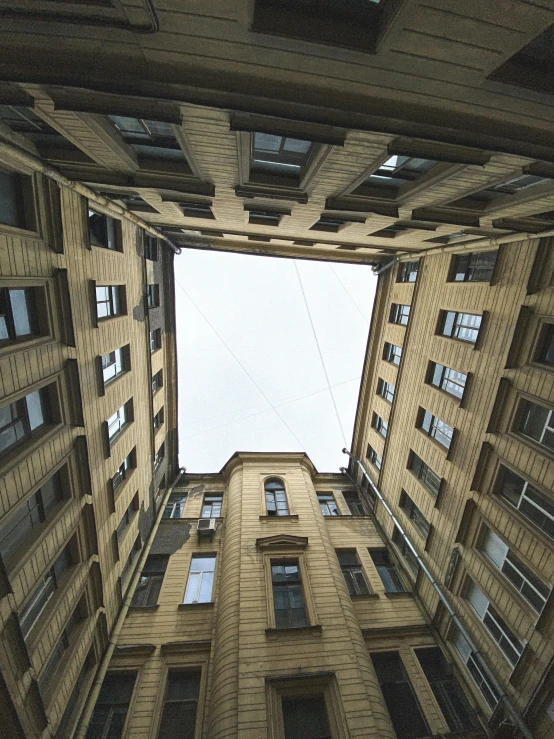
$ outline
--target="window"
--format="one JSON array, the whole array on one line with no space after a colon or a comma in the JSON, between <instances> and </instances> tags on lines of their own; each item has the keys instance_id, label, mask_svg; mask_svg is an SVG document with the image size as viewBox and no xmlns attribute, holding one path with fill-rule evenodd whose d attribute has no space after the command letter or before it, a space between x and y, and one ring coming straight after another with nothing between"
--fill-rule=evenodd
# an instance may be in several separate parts
<instances>
[{"instance_id":1,"label":"window","mask_svg":"<svg viewBox=\"0 0 554 739\"><path fill-rule=\"evenodd\" d=\"M520 420L518 426L518 430L523 434L533 439L543 446L550 450L554 450L554 412L551 410L540 405L528 401L523 404Z\"/></svg>"},{"instance_id":2,"label":"window","mask_svg":"<svg viewBox=\"0 0 554 739\"><path fill-rule=\"evenodd\" d=\"M10 343L28 340L40 335L38 302L39 298L39 288L28 287L24 288L10 288L2 287L0 291L0 346L5 343Z\"/></svg>"},{"instance_id":3,"label":"window","mask_svg":"<svg viewBox=\"0 0 554 739\"><path fill-rule=\"evenodd\" d=\"M138 509L138 501L134 498L129 505L126 510L116 530L117 538L120 543L129 526L134 516L134 514Z\"/></svg>"},{"instance_id":4,"label":"window","mask_svg":"<svg viewBox=\"0 0 554 739\"><path fill-rule=\"evenodd\" d=\"M554 503L525 480L513 472L505 468L501 468L498 493L502 497L531 521L545 534L550 538L554 540Z\"/></svg>"},{"instance_id":5,"label":"window","mask_svg":"<svg viewBox=\"0 0 554 739\"><path fill-rule=\"evenodd\" d=\"M148 120L123 116L108 115L123 138L132 148L136 152L140 159L154 159L185 164L188 170L188 165L175 135L172 125L166 122Z\"/></svg>"},{"instance_id":6,"label":"window","mask_svg":"<svg viewBox=\"0 0 554 739\"><path fill-rule=\"evenodd\" d=\"M163 370L159 370L152 378L152 394L154 395L163 385Z\"/></svg>"},{"instance_id":7,"label":"window","mask_svg":"<svg viewBox=\"0 0 554 739\"><path fill-rule=\"evenodd\" d=\"M439 332L441 335L453 338L470 343L476 343L481 325L482 317L478 315L451 311L440 311Z\"/></svg>"},{"instance_id":8,"label":"window","mask_svg":"<svg viewBox=\"0 0 554 739\"><path fill-rule=\"evenodd\" d=\"M267 480L264 485L267 515L270 516L285 516L289 515L285 489L283 483L279 480Z\"/></svg>"},{"instance_id":9,"label":"window","mask_svg":"<svg viewBox=\"0 0 554 739\"><path fill-rule=\"evenodd\" d=\"M194 739L195 733L196 718L200 688L200 673L169 670L160 726L158 734L159 739L169 739L173 738L186 739Z\"/></svg>"},{"instance_id":10,"label":"window","mask_svg":"<svg viewBox=\"0 0 554 739\"><path fill-rule=\"evenodd\" d=\"M454 645L460 656L467 667L473 679L479 688L485 700L491 709L494 709L500 700L500 696L494 686L489 680L479 663L478 655L473 650L460 631L458 629L454 632L453 641Z\"/></svg>"},{"instance_id":11,"label":"window","mask_svg":"<svg viewBox=\"0 0 554 739\"><path fill-rule=\"evenodd\" d=\"M514 634L490 603L489 601L477 584L471 581L467 590L467 598L478 616L485 626L495 642L498 644L512 666L515 666L524 649L524 645Z\"/></svg>"},{"instance_id":12,"label":"window","mask_svg":"<svg viewBox=\"0 0 554 739\"><path fill-rule=\"evenodd\" d=\"M139 534L134 542L132 547L126 560L122 568L120 574L120 578L122 582L124 580L131 569L134 562L137 554L140 550L142 546L141 538Z\"/></svg>"},{"instance_id":13,"label":"window","mask_svg":"<svg viewBox=\"0 0 554 739\"><path fill-rule=\"evenodd\" d=\"M276 628L292 628L309 626L305 608L299 565L297 560L288 560L283 562L271 561L271 570Z\"/></svg>"},{"instance_id":14,"label":"window","mask_svg":"<svg viewBox=\"0 0 554 739\"><path fill-rule=\"evenodd\" d=\"M64 498L62 484L61 473L57 472L46 482L22 505L14 512L0 528L0 553L5 563L23 547L29 543L33 531L48 519Z\"/></svg>"},{"instance_id":15,"label":"window","mask_svg":"<svg viewBox=\"0 0 554 739\"><path fill-rule=\"evenodd\" d=\"M453 258L451 281L460 282L490 282L492 277L498 253L497 251L491 251L457 255Z\"/></svg>"},{"instance_id":16,"label":"window","mask_svg":"<svg viewBox=\"0 0 554 739\"><path fill-rule=\"evenodd\" d=\"M191 560L184 600L184 604L203 603L212 602L212 595L216 557L215 555L194 555Z\"/></svg>"},{"instance_id":17,"label":"window","mask_svg":"<svg viewBox=\"0 0 554 739\"><path fill-rule=\"evenodd\" d=\"M428 382L433 385L443 390L449 394L462 400L467 380L467 375L440 364L430 361L428 373Z\"/></svg>"},{"instance_id":18,"label":"window","mask_svg":"<svg viewBox=\"0 0 554 739\"><path fill-rule=\"evenodd\" d=\"M397 527L395 525L392 540L398 547L402 555L406 561L413 575L417 577L419 570L419 565L416 557Z\"/></svg>"},{"instance_id":19,"label":"window","mask_svg":"<svg viewBox=\"0 0 554 739\"><path fill-rule=\"evenodd\" d=\"M222 495L216 495L206 494L204 498L201 514L201 518L217 518L221 516L222 500Z\"/></svg>"},{"instance_id":20,"label":"window","mask_svg":"<svg viewBox=\"0 0 554 739\"><path fill-rule=\"evenodd\" d=\"M111 445L124 429L132 420L132 401L128 401L111 416L107 421L108 437L109 442Z\"/></svg>"},{"instance_id":21,"label":"window","mask_svg":"<svg viewBox=\"0 0 554 739\"><path fill-rule=\"evenodd\" d=\"M258 132L254 132L251 137L251 172L290 178L294 177L298 178L306 166L313 151L313 144L308 141L282 136Z\"/></svg>"},{"instance_id":22,"label":"window","mask_svg":"<svg viewBox=\"0 0 554 739\"><path fill-rule=\"evenodd\" d=\"M437 441L437 443L449 450L451 445L454 433L454 429L426 410L420 408L418 427L422 430L429 436Z\"/></svg>"},{"instance_id":23,"label":"window","mask_svg":"<svg viewBox=\"0 0 554 739\"><path fill-rule=\"evenodd\" d=\"M392 323L403 325L407 325L409 319L410 311L410 306L408 305L392 303L391 307L389 321Z\"/></svg>"},{"instance_id":24,"label":"window","mask_svg":"<svg viewBox=\"0 0 554 739\"><path fill-rule=\"evenodd\" d=\"M546 323L543 327L541 333L537 350L534 360L554 367L554 323Z\"/></svg>"},{"instance_id":25,"label":"window","mask_svg":"<svg viewBox=\"0 0 554 739\"><path fill-rule=\"evenodd\" d=\"M388 423L376 413L373 413L372 420L372 426L383 438L387 438L388 428Z\"/></svg>"},{"instance_id":26,"label":"window","mask_svg":"<svg viewBox=\"0 0 554 739\"><path fill-rule=\"evenodd\" d=\"M161 329L156 329L151 331L150 332L149 336L150 352L152 353L161 348L162 343L161 336Z\"/></svg>"},{"instance_id":27,"label":"window","mask_svg":"<svg viewBox=\"0 0 554 739\"><path fill-rule=\"evenodd\" d=\"M121 375L130 369L130 346L127 345L107 354L101 356L102 370L102 374L104 385L107 385Z\"/></svg>"},{"instance_id":28,"label":"window","mask_svg":"<svg viewBox=\"0 0 554 739\"><path fill-rule=\"evenodd\" d=\"M402 660L399 653L395 651L390 652L372 653L371 657L379 683L396 735L400 739L414 739L431 737L431 733L417 699Z\"/></svg>"},{"instance_id":29,"label":"window","mask_svg":"<svg viewBox=\"0 0 554 739\"><path fill-rule=\"evenodd\" d=\"M147 303L149 308L154 308L160 306L160 299L159 284L147 284Z\"/></svg>"},{"instance_id":30,"label":"window","mask_svg":"<svg viewBox=\"0 0 554 739\"><path fill-rule=\"evenodd\" d=\"M385 342L383 355L383 359L397 366L399 365L402 353L401 347Z\"/></svg>"},{"instance_id":31,"label":"window","mask_svg":"<svg viewBox=\"0 0 554 739\"><path fill-rule=\"evenodd\" d=\"M370 591L365 578L362 567L355 551L338 551L337 555L341 569L346 581L349 592L351 596L368 595Z\"/></svg>"},{"instance_id":32,"label":"window","mask_svg":"<svg viewBox=\"0 0 554 739\"><path fill-rule=\"evenodd\" d=\"M409 467L422 483L433 495L437 496L439 492L441 484L441 478L416 454L412 452L411 461L410 459Z\"/></svg>"},{"instance_id":33,"label":"window","mask_svg":"<svg viewBox=\"0 0 554 739\"><path fill-rule=\"evenodd\" d=\"M164 420L164 411L163 407L154 415L153 420L153 426L154 430L158 429L163 424Z\"/></svg>"},{"instance_id":34,"label":"window","mask_svg":"<svg viewBox=\"0 0 554 739\"><path fill-rule=\"evenodd\" d=\"M157 451L156 450L154 461L154 468L157 468L161 463L165 457L165 442L163 442Z\"/></svg>"},{"instance_id":35,"label":"window","mask_svg":"<svg viewBox=\"0 0 554 739\"><path fill-rule=\"evenodd\" d=\"M392 404L394 397L394 386L387 382L379 378L377 386L377 393L387 401Z\"/></svg>"},{"instance_id":36,"label":"window","mask_svg":"<svg viewBox=\"0 0 554 739\"><path fill-rule=\"evenodd\" d=\"M359 495L355 492L344 491L343 495L348 507L351 515L358 515L363 516L367 515L367 513L362 502L358 496Z\"/></svg>"},{"instance_id":37,"label":"window","mask_svg":"<svg viewBox=\"0 0 554 739\"><path fill-rule=\"evenodd\" d=\"M470 705L458 681L446 661L440 649L436 647L415 649L416 655L450 730L454 732L469 731L479 726L473 710Z\"/></svg>"},{"instance_id":38,"label":"window","mask_svg":"<svg viewBox=\"0 0 554 739\"><path fill-rule=\"evenodd\" d=\"M57 588L61 580L72 564L72 559L69 545L64 548L45 575L40 580L19 615L20 625L24 636L26 639L32 629L37 622Z\"/></svg>"},{"instance_id":39,"label":"window","mask_svg":"<svg viewBox=\"0 0 554 739\"><path fill-rule=\"evenodd\" d=\"M406 592L406 588L398 572L395 564L391 561L387 550L370 550L370 555L381 580L385 588L386 593Z\"/></svg>"},{"instance_id":40,"label":"window","mask_svg":"<svg viewBox=\"0 0 554 739\"><path fill-rule=\"evenodd\" d=\"M136 673L124 673L113 671L106 674L96 703L87 734L85 739L119 739L123 738L123 732L136 678Z\"/></svg>"},{"instance_id":41,"label":"window","mask_svg":"<svg viewBox=\"0 0 554 739\"><path fill-rule=\"evenodd\" d=\"M370 175L366 180L364 184L373 187L389 188L397 190L403 185L415 180L428 171L437 163L435 160L397 155L393 155L380 166L377 171Z\"/></svg>"},{"instance_id":42,"label":"window","mask_svg":"<svg viewBox=\"0 0 554 739\"><path fill-rule=\"evenodd\" d=\"M131 603L132 606L152 606L156 605L167 567L169 555L149 555L145 563Z\"/></svg>"},{"instance_id":43,"label":"window","mask_svg":"<svg viewBox=\"0 0 554 739\"><path fill-rule=\"evenodd\" d=\"M328 722L324 696L320 694L304 697L281 697L285 739L331 739L331 733Z\"/></svg>"},{"instance_id":44,"label":"window","mask_svg":"<svg viewBox=\"0 0 554 739\"><path fill-rule=\"evenodd\" d=\"M544 585L542 581L531 572L510 549L506 543L490 529L486 529L481 545L481 549L535 610L540 615L550 594L550 588Z\"/></svg>"},{"instance_id":45,"label":"window","mask_svg":"<svg viewBox=\"0 0 554 739\"><path fill-rule=\"evenodd\" d=\"M367 457L370 463L374 465L378 470L381 470L382 463L382 459L372 447L368 444L367 453Z\"/></svg>"},{"instance_id":46,"label":"window","mask_svg":"<svg viewBox=\"0 0 554 739\"><path fill-rule=\"evenodd\" d=\"M187 498L187 494L182 494L176 493L170 495L168 502L166 504L162 517L165 518L181 518Z\"/></svg>"},{"instance_id":47,"label":"window","mask_svg":"<svg viewBox=\"0 0 554 739\"><path fill-rule=\"evenodd\" d=\"M408 261L406 262L401 262L398 267L397 276L397 282L404 283L411 282L415 282L417 277L419 266L419 261Z\"/></svg>"},{"instance_id":48,"label":"window","mask_svg":"<svg viewBox=\"0 0 554 739\"><path fill-rule=\"evenodd\" d=\"M310 230L314 230L332 232L337 233L344 224L348 223L347 219L328 215L322 215L319 220L310 227Z\"/></svg>"},{"instance_id":49,"label":"window","mask_svg":"<svg viewBox=\"0 0 554 739\"><path fill-rule=\"evenodd\" d=\"M127 456L114 475L111 480L112 491L115 492L129 475L131 470L136 466L135 459L135 449Z\"/></svg>"},{"instance_id":50,"label":"window","mask_svg":"<svg viewBox=\"0 0 554 739\"><path fill-rule=\"evenodd\" d=\"M249 224L265 225L270 226L278 226L283 214L279 212L268 210L249 210Z\"/></svg>"},{"instance_id":51,"label":"window","mask_svg":"<svg viewBox=\"0 0 554 739\"><path fill-rule=\"evenodd\" d=\"M144 234L144 254L145 258L151 261L158 261L158 255L159 243L157 238L148 234Z\"/></svg>"},{"instance_id":52,"label":"window","mask_svg":"<svg viewBox=\"0 0 554 739\"><path fill-rule=\"evenodd\" d=\"M329 493L318 493L317 495L319 504L322 512L324 516L336 516L341 515L337 506L333 495Z\"/></svg>"},{"instance_id":53,"label":"window","mask_svg":"<svg viewBox=\"0 0 554 739\"><path fill-rule=\"evenodd\" d=\"M83 690L89 670L91 669L93 658L90 650L77 678L73 684L73 689L70 697L66 704L61 720L56 731L56 739L70 739L76 718L76 707L81 697L84 698Z\"/></svg>"},{"instance_id":54,"label":"window","mask_svg":"<svg viewBox=\"0 0 554 739\"><path fill-rule=\"evenodd\" d=\"M26 200L31 200L32 193L31 178L17 173L7 171L0 169L0 224L4 224L10 226L23 229L29 228L32 225L27 223L26 212Z\"/></svg>"},{"instance_id":55,"label":"window","mask_svg":"<svg viewBox=\"0 0 554 739\"><path fill-rule=\"evenodd\" d=\"M113 218L97 212L89 208L88 211L88 221L89 239L91 245L118 251L122 251L121 226L121 222Z\"/></svg>"},{"instance_id":56,"label":"window","mask_svg":"<svg viewBox=\"0 0 554 739\"><path fill-rule=\"evenodd\" d=\"M215 219L209 203L199 202L187 202L179 201L178 205L181 209L185 217Z\"/></svg>"},{"instance_id":57,"label":"window","mask_svg":"<svg viewBox=\"0 0 554 739\"><path fill-rule=\"evenodd\" d=\"M400 507L406 515L413 523L418 532L426 539L428 536L430 529L430 525L426 518L423 515L418 507L406 492L402 491L400 499Z\"/></svg>"},{"instance_id":58,"label":"window","mask_svg":"<svg viewBox=\"0 0 554 739\"><path fill-rule=\"evenodd\" d=\"M0 407L0 458L17 446L37 433L46 425L52 422L52 417L49 392L47 388L42 388L6 406Z\"/></svg>"},{"instance_id":59,"label":"window","mask_svg":"<svg viewBox=\"0 0 554 739\"><path fill-rule=\"evenodd\" d=\"M506 181L486 188L477 192L473 193L468 197L475 201L488 202L507 195L512 195L539 184L550 183L550 179L528 174L523 174L512 178Z\"/></svg>"},{"instance_id":60,"label":"window","mask_svg":"<svg viewBox=\"0 0 554 739\"><path fill-rule=\"evenodd\" d=\"M96 307L98 320L106 319L120 315L124 313L124 287L117 285L112 285L108 286L96 286Z\"/></svg>"},{"instance_id":61,"label":"window","mask_svg":"<svg viewBox=\"0 0 554 739\"><path fill-rule=\"evenodd\" d=\"M42 692L48 689L65 653L69 646L71 637L81 621L77 608L71 616L66 626L63 630L45 667L39 678L39 687Z\"/></svg>"}]
</instances>

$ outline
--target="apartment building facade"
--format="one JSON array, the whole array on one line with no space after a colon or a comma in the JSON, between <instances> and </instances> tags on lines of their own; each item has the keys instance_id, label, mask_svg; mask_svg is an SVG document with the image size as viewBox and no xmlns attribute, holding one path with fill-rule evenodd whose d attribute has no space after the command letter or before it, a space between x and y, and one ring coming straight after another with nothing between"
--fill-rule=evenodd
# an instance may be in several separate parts
<instances>
[{"instance_id":1,"label":"apartment building facade","mask_svg":"<svg viewBox=\"0 0 554 739\"><path fill-rule=\"evenodd\" d=\"M131 570L155 518L155 507L176 468L176 422L172 250L128 219L115 217L113 211L42 174L2 151L0 155L0 374L1 378L0 483L0 612L2 735L12 737L68 736L94 675L130 580Z\"/></svg>"},{"instance_id":2,"label":"apartment building facade","mask_svg":"<svg viewBox=\"0 0 554 739\"><path fill-rule=\"evenodd\" d=\"M552 730L553 673L553 601L552 492L554 480L551 423L554 396L552 368L554 308L553 299L554 252L550 238L515 241L492 249L492 244L429 254L418 260L400 261L380 276L354 435L354 453L396 517L394 522L355 462L351 468L363 486L378 519L395 547L432 621L459 667L467 670L484 713L496 724L504 717L499 684L527 720L534 737L548 737ZM416 551L445 592L475 643L474 647L463 637L400 531L406 531ZM482 669L482 657L494 674L496 685Z\"/></svg>"}]
</instances>

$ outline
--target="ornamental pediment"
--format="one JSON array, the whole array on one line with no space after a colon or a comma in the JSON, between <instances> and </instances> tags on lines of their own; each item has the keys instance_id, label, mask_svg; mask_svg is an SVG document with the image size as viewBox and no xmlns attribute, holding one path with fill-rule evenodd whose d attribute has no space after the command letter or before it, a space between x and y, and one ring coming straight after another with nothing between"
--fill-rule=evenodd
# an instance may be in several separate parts
<instances>
[{"instance_id":1,"label":"ornamental pediment","mask_svg":"<svg viewBox=\"0 0 554 739\"><path fill-rule=\"evenodd\" d=\"M261 550L274 550L285 549L289 550L293 549L304 550L308 543L308 537L303 537L285 534L278 534L276 535L256 539L256 547Z\"/></svg>"}]
</instances>

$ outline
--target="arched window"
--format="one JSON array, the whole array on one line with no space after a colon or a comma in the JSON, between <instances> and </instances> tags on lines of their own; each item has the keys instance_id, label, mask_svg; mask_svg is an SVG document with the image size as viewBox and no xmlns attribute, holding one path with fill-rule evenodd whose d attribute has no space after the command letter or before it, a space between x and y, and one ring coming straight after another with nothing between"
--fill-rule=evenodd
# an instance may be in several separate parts
<instances>
[{"instance_id":1,"label":"arched window","mask_svg":"<svg viewBox=\"0 0 554 739\"><path fill-rule=\"evenodd\" d=\"M275 479L270 479L265 482L265 490L267 514L269 516L285 516L289 514L285 490L284 485L281 480Z\"/></svg>"}]
</instances>

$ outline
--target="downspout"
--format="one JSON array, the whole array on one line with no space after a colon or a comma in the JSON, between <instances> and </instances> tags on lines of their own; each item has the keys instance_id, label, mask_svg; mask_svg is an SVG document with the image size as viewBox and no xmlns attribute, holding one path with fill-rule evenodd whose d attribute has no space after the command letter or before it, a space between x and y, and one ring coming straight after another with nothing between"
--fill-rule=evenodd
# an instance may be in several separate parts
<instances>
[{"instance_id":1,"label":"downspout","mask_svg":"<svg viewBox=\"0 0 554 739\"><path fill-rule=\"evenodd\" d=\"M136 225L165 242L176 254L181 254L181 249L173 244L168 237L124 207L100 195L79 181L70 180L55 168L46 165L38 158L9 143L0 141L0 154L5 154L17 160L30 169L40 173L62 186L72 190L115 215L131 221Z\"/></svg>"},{"instance_id":2,"label":"downspout","mask_svg":"<svg viewBox=\"0 0 554 739\"><path fill-rule=\"evenodd\" d=\"M394 257L391 261L385 264L378 267L373 267L372 270L373 274L377 276L382 274L387 271L399 261L399 257Z\"/></svg>"},{"instance_id":3,"label":"downspout","mask_svg":"<svg viewBox=\"0 0 554 739\"><path fill-rule=\"evenodd\" d=\"M500 696L500 700L504 705L525 739L534 739L532 733L504 690L486 663L479 649L466 629L446 595L419 554L377 487L367 473L360 460L344 447L343 453L347 454L359 467L369 485L391 519L416 559L419 566L427 578L458 629L473 651L478 658L480 666ZM341 472L346 472L345 468L341 468Z\"/></svg>"},{"instance_id":4,"label":"downspout","mask_svg":"<svg viewBox=\"0 0 554 739\"><path fill-rule=\"evenodd\" d=\"M108 645L97 671L92 685L87 697L77 728L72 739L85 739L93 713L96 702L128 612L138 581L151 548L164 512L165 506L174 488L187 469L181 467L175 479L167 489L163 498L155 521L146 544L142 550L130 582L128 586L126 595L108 640Z\"/></svg>"}]
</instances>

